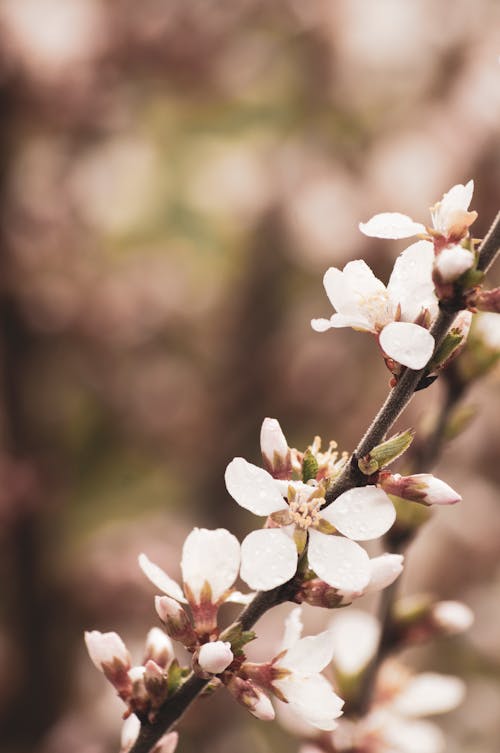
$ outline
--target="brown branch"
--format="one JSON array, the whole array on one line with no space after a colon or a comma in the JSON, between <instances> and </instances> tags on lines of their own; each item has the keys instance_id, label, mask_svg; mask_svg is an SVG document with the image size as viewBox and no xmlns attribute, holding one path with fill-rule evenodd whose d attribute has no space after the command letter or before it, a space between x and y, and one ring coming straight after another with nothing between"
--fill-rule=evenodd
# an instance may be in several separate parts
<instances>
[{"instance_id":1,"label":"brown branch","mask_svg":"<svg viewBox=\"0 0 500 753\"><path fill-rule=\"evenodd\" d=\"M391 391L342 472L326 496L326 504L330 503L345 491L367 483L367 477L359 470L357 461L382 440L410 401L426 371L425 367L417 371L405 369L396 385ZM148 753L152 747L180 718L190 704L208 683L191 674L179 691L160 708L155 724L142 724L139 737L129 753ZM287 583L268 592L258 592L252 602L243 610L236 623L246 630L252 627L259 618L271 608L292 598L295 591L295 578ZM396 585L385 590L381 600L382 630L378 650L367 672L366 686L363 691L360 707L366 707L370 701L377 672L386 650L387 634L390 628L390 618L397 590ZM491 266L500 248L500 212L480 247L478 268L485 271ZM452 324L456 315L461 308L461 300L442 307L431 331L435 340L435 353Z\"/></svg>"}]
</instances>

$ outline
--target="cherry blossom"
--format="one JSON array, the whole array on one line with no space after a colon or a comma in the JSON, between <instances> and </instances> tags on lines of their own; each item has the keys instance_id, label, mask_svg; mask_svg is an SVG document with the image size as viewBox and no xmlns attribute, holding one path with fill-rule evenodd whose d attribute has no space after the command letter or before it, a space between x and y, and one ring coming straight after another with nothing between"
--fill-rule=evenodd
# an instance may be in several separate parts
<instances>
[{"instance_id":1,"label":"cherry blossom","mask_svg":"<svg viewBox=\"0 0 500 753\"><path fill-rule=\"evenodd\" d=\"M173 629L177 630L174 639L181 640L180 631L184 630L188 646L193 647L193 633L189 629L190 620L181 606L189 603L196 633L207 638L217 633L216 617L219 606L226 601L246 603L249 597L234 590L233 586L238 574L240 562L240 545L235 536L225 529L212 530L195 528L187 537L183 546L181 565L183 588L144 554L139 555L139 564L145 575L167 597L159 597L156 601L157 611L167 625L171 620Z\"/></svg>"},{"instance_id":2,"label":"cherry blossom","mask_svg":"<svg viewBox=\"0 0 500 753\"><path fill-rule=\"evenodd\" d=\"M434 349L434 339L426 328L415 322L426 315L432 319L437 311L437 300L432 279L432 269L434 254L432 243L420 240L406 249L397 259L387 287L377 278L363 260L350 261L342 271L334 267L328 268L323 281L327 295L336 312L328 319L313 319L311 324L314 331L323 332L329 329L349 326L357 330L369 332L377 336L382 349L388 357L405 366L415 369L422 368L429 360Z\"/></svg>"},{"instance_id":3,"label":"cherry blossom","mask_svg":"<svg viewBox=\"0 0 500 753\"><path fill-rule=\"evenodd\" d=\"M386 472L380 474L378 483L386 493L397 497L429 506L432 505L447 505L454 504L461 501L462 497L451 487L443 481L430 474L425 473L408 476L402 476L399 474L392 474Z\"/></svg>"},{"instance_id":4,"label":"cherry blossom","mask_svg":"<svg viewBox=\"0 0 500 753\"><path fill-rule=\"evenodd\" d=\"M371 237L391 239L401 239L423 234L440 237L446 243L455 243L463 238L468 232L469 227L477 217L477 212L468 210L472 197L474 184L471 179L466 185L458 184L454 186L430 209L432 222L432 229L427 229L425 225L416 222L406 215L392 212L377 214L366 223L359 223L359 229L366 235Z\"/></svg>"},{"instance_id":5,"label":"cherry blossom","mask_svg":"<svg viewBox=\"0 0 500 753\"><path fill-rule=\"evenodd\" d=\"M337 726L336 719L341 715L344 702L332 689L331 685L320 673L331 662L333 647L327 631L315 636L301 637L302 627L300 606L291 612L285 623L284 637L280 653L268 664L244 663L241 668L242 676L250 679L256 684L271 692L280 700L288 704L293 712L314 728L325 730L332 730Z\"/></svg>"},{"instance_id":6,"label":"cherry blossom","mask_svg":"<svg viewBox=\"0 0 500 753\"><path fill-rule=\"evenodd\" d=\"M368 554L355 542L378 538L391 527L395 519L395 510L386 493L374 486L367 486L346 491L325 508L324 487L296 481L277 481L266 471L240 458L235 458L228 464L225 475L226 486L230 494L240 506L260 516L270 517L272 527L254 531L245 538L241 547L241 577L251 588L269 590L288 581L295 574L297 567L297 555L302 553L308 541L307 557L311 567L318 577L335 588L354 592L367 587L371 574Z\"/></svg>"}]
</instances>

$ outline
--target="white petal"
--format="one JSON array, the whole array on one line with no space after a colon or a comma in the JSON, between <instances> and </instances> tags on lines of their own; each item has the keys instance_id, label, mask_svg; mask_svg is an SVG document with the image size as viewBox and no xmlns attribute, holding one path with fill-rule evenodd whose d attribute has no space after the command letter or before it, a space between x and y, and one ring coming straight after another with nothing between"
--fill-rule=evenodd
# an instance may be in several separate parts
<instances>
[{"instance_id":1,"label":"white petal","mask_svg":"<svg viewBox=\"0 0 500 753\"><path fill-rule=\"evenodd\" d=\"M309 677L296 676L292 674L283 679L274 682L288 701L294 711L315 727L325 730L332 730L337 726L334 720L341 715L344 701L334 693L330 685L322 675L313 675Z\"/></svg>"},{"instance_id":2,"label":"white petal","mask_svg":"<svg viewBox=\"0 0 500 753\"><path fill-rule=\"evenodd\" d=\"M383 750L392 753L445 753L446 747L444 735L436 725L425 721L407 721L396 717L392 717L386 721L381 729Z\"/></svg>"},{"instance_id":3,"label":"white petal","mask_svg":"<svg viewBox=\"0 0 500 753\"><path fill-rule=\"evenodd\" d=\"M311 320L311 326L314 331L322 333L326 331L331 328L331 323L329 319L320 318L316 318Z\"/></svg>"},{"instance_id":4,"label":"white petal","mask_svg":"<svg viewBox=\"0 0 500 753\"><path fill-rule=\"evenodd\" d=\"M225 529L208 530L195 528L187 537L183 547L181 565L184 583L188 584L197 600L206 580L210 584L214 603L232 586L237 577L240 563L240 545L235 536Z\"/></svg>"},{"instance_id":5,"label":"white petal","mask_svg":"<svg viewBox=\"0 0 500 753\"><path fill-rule=\"evenodd\" d=\"M393 524L396 516L394 505L384 491L375 486L368 486L355 488L343 493L328 507L321 511L321 516L333 525L343 534L351 539L363 541L378 538L388 531Z\"/></svg>"},{"instance_id":6,"label":"white petal","mask_svg":"<svg viewBox=\"0 0 500 753\"><path fill-rule=\"evenodd\" d=\"M355 591L360 591L365 588L369 581L370 575L369 557L363 548L349 539L337 536L326 535L314 530L309 530L309 537L308 558L311 567L319 577L333 587L340 590Z\"/></svg>"},{"instance_id":7,"label":"white petal","mask_svg":"<svg viewBox=\"0 0 500 753\"><path fill-rule=\"evenodd\" d=\"M345 265L343 271L332 267L324 274L324 285L329 299L336 311L349 317L358 318L364 318L359 306L360 302L363 298L386 292L385 286L373 273L369 266L362 260L354 260Z\"/></svg>"},{"instance_id":8,"label":"white petal","mask_svg":"<svg viewBox=\"0 0 500 753\"><path fill-rule=\"evenodd\" d=\"M463 632L470 628L474 621L474 615L471 609L461 602L453 601L442 601L435 604L432 610L432 616L433 620L439 627L444 632L451 635Z\"/></svg>"},{"instance_id":9,"label":"white petal","mask_svg":"<svg viewBox=\"0 0 500 753\"><path fill-rule=\"evenodd\" d=\"M366 223L360 223L359 228L361 232L370 237L393 239L399 239L406 238L426 232L425 226L419 223L414 222L411 218L403 214L395 212L388 212L375 215Z\"/></svg>"},{"instance_id":10,"label":"white petal","mask_svg":"<svg viewBox=\"0 0 500 753\"><path fill-rule=\"evenodd\" d=\"M241 544L241 578L252 588L258 590L269 590L288 581L295 574L297 567L297 551L294 541L282 529L263 529L250 533Z\"/></svg>"},{"instance_id":11,"label":"white petal","mask_svg":"<svg viewBox=\"0 0 500 753\"><path fill-rule=\"evenodd\" d=\"M333 652L333 645L330 639L329 631L325 631L315 636L308 636L300 639L286 651L286 654L276 663L281 667L288 669L295 673L305 675L316 674L322 671L331 661Z\"/></svg>"},{"instance_id":12,"label":"white petal","mask_svg":"<svg viewBox=\"0 0 500 753\"><path fill-rule=\"evenodd\" d=\"M410 478L423 485L422 490L425 494L423 502L428 505L434 505L432 504L443 505L454 504L461 501L462 497L451 487L443 481L435 477L431 474L414 474Z\"/></svg>"},{"instance_id":13,"label":"white petal","mask_svg":"<svg viewBox=\"0 0 500 753\"><path fill-rule=\"evenodd\" d=\"M333 307L339 312L352 315L358 311L357 301L354 293L351 289L342 271L334 267L330 267L326 272L323 279L324 288Z\"/></svg>"},{"instance_id":14,"label":"white petal","mask_svg":"<svg viewBox=\"0 0 500 753\"><path fill-rule=\"evenodd\" d=\"M459 277L473 266L475 259L473 252L458 245L445 247L436 258L435 265L439 273L442 280L446 283L450 283L456 281Z\"/></svg>"},{"instance_id":15,"label":"white petal","mask_svg":"<svg viewBox=\"0 0 500 753\"><path fill-rule=\"evenodd\" d=\"M396 261L388 285L388 290L393 303L401 305L401 313L403 321L414 321L419 315L423 308L428 308L433 316L437 313L438 301L434 291L434 284L432 278L432 273L434 261L434 251L433 244L428 241L418 241L403 251Z\"/></svg>"},{"instance_id":16,"label":"white petal","mask_svg":"<svg viewBox=\"0 0 500 753\"><path fill-rule=\"evenodd\" d=\"M275 699L276 716L280 726L297 738L306 739L311 739L320 734L319 730L310 725L291 708L289 704ZM324 753L324 749L316 749L314 753ZM305 753L305 749L301 747L299 753Z\"/></svg>"},{"instance_id":17,"label":"white petal","mask_svg":"<svg viewBox=\"0 0 500 753\"><path fill-rule=\"evenodd\" d=\"M143 553L138 556L139 566L148 579L161 591L172 598L182 603L186 603L186 599L180 586L163 571L160 567L155 564Z\"/></svg>"},{"instance_id":18,"label":"white petal","mask_svg":"<svg viewBox=\"0 0 500 753\"><path fill-rule=\"evenodd\" d=\"M434 339L428 330L415 324L404 322L392 322L382 329L379 339L380 345L385 354L402 365L417 370L424 367L432 356L434 348Z\"/></svg>"},{"instance_id":19,"label":"white petal","mask_svg":"<svg viewBox=\"0 0 500 753\"><path fill-rule=\"evenodd\" d=\"M401 573L403 569L403 563L404 559L403 555L386 553L377 557L370 559L371 576L370 581L364 593L370 593L377 592L392 584Z\"/></svg>"},{"instance_id":20,"label":"white petal","mask_svg":"<svg viewBox=\"0 0 500 753\"><path fill-rule=\"evenodd\" d=\"M115 632L110 632L102 633L96 630L85 632L84 637L87 649L90 657L96 668L103 672L103 664L112 664L117 661L126 667L130 667L130 655L121 637Z\"/></svg>"},{"instance_id":21,"label":"white petal","mask_svg":"<svg viewBox=\"0 0 500 753\"><path fill-rule=\"evenodd\" d=\"M364 260L353 260L345 265L343 271L344 281L344 285L347 285L354 295L357 304L359 296L364 297L368 297L386 292L386 286L376 277L371 269Z\"/></svg>"},{"instance_id":22,"label":"white petal","mask_svg":"<svg viewBox=\"0 0 500 753\"><path fill-rule=\"evenodd\" d=\"M198 663L203 671L213 674L218 674L222 672L232 663L234 656L231 650L231 643L222 641L214 641L202 645L199 650L198 657Z\"/></svg>"},{"instance_id":23,"label":"white petal","mask_svg":"<svg viewBox=\"0 0 500 753\"><path fill-rule=\"evenodd\" d=\"M178 734L175 730L174 732L169 732L161 738L152 750L151 753L174 753L177 747L178 741Z\"/></svg>"},{"instance_id":24,"label":"white petal","mask_svg":"<svg viewBox=\"0 0 500 753\"><path fill-rule=\"evenodd\" d=\"M356 675L367 665L374 655L377 648L380 634L380 625L377 619L368 613L352 608L339 612L330 624L330 630L333 646L333 663L339 672L346 675Z\"/></svg>"},{"instance_id":25,"label":"white petal","mask_svg":"<svg viewBox=\"0 0 500 753\"><path fill-rule=\"evenodd\" d=\"M333 328L352 327L354 329L362 331L374 332L376 331L373 325L366 318L362 318L360 314L349 315L343 314L333 314L330 320L330 327Z\"/></svg>"},{"instance_id":26,"label":"white petal","mask_svg":"<svg viewBox=\"0 0 500 753\"><path fill-rule=\"evenodd\" d=\"M302 613L302 609L300 606L293 609L285 620L284 633L281 645L281 650L289 649L292 646L300 639L303 629L303 625L301 617Z\"/></svg>"},{"instance_id":27,"label":"white petal","mask_svg":"<svg viewBox=\"0 0 500 753\"><path fill-rule=\"evenodd\" d=\"M446 220L451 213L458 211L464 211L468 210L472 197L474 187L474 183L471 179L466 185L460 184L456 184L447 192L443 196L439 204L439 208L440 218ZM437 228L441 230L446 228Z\"/></svg>"},{"instance_id":28,"label":"white petal","mask_svg":"<svg viewBox=\"0 0 500 753\"><path fill-rule=\"evenodd\" d=\"M234 603L242 605L248 605L252 601L255 596L255 592L249 592L245 594L239 591L233 591L228 597L225 601L225 603Z\"/></svg>"},{"instance_id":29,"label":"white petal","mask_svg":"<svg viewBox=\"0 0 500 753\"><path fill-rule=\"evenodd\" d=\"M465 683L457 677L431 673L422 673L411 679L402 692L394 700L392 706L397 712L406 716L424 716L445 713L455 708L463 701L465 694Z\"/></svg>"},{"instance_id":30,"label":"white petal","mask_svg":"<svg viewBox=\"0 0 500 753\"><path fill-rule=\"evenodd\" d=\"M267 516L274 512L287 508L287 504L283 499L275 481L269 473L263 469L246 461L245 459L237 457L232 460L226 468L225 481L228 492L239 505L257 515Z\"/></svg>"},{"instance_id":31,"label":"white petal","mask_svg":"<svg viewBox=\"0 0 500 753\"><path fill-rule=\"evenodd\" d=\"M260 435L260 440L261 454L267 456L271 464L275 455L280 459L284 461L289 452L288 444L285 436L277 419L266 417L262 423Z\"/></svg>"},{"instance_id":32,"label":"white petal","mask_svg":"<svg viewBox=\"0 0 500 753\"><path fill-rule=\"evenodd\" d=\"M121 748L120 753L127 753L131 749L139 734L140 728L140 722L137 716L133 712L122 725L121 736Z\"/></svg>"}]
</instances>

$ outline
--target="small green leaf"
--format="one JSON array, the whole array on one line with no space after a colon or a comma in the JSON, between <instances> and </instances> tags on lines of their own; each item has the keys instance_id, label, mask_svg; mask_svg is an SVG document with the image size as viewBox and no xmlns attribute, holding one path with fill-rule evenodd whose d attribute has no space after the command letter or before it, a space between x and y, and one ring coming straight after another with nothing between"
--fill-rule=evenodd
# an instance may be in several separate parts
<instances>
[{"instance_id":1,"label":"small green leaf","mask_svg":"<svg viewBox=\"0 0 500 753\"><path fill-rule=\"evenodd\" d=\"M302 465L302 479L305 484L311 479L315 479L318 471L318 463L316 458L309 447L304 454Z\"/></svg>"},{"instance_id":2,"label":"small green leaf","mask_svg":"<svg viewBox=\"0 0 500 753\"><path fill-rule=\"evenodd\" d=\"M367 455L358 460L358 465L362 473L366 475L371 475L377 471L391 463L406 451L413 440L414 434L413 430L409 430L395 435L391 438L373 448Z\"/></svg>"}]
</instances>

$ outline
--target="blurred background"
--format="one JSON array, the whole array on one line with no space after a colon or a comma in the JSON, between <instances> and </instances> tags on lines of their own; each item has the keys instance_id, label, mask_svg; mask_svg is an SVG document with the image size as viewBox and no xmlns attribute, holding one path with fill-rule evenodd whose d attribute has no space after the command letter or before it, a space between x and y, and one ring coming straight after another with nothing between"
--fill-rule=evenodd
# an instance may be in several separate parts
<instances>
[{"instance_id":1,"label":"blurred background","mask_svg":"<svg viewBox=\"0 0 500 753\"><path fill-rule=\"evenodd\" d=\"M81 637L84 629L118 630L140 660L145 633L156 622L151 589L135 564L141 550L178 577L181 543L192 526L228 527L241 538L256 524L225 492L222 473L235 454L259 462L259 426L265 415L279 418L291 446L305 448L317 433L351 451L387 392L389 376L371 338L345 330L319 335L310 331L310 318L332 313L321 284L325 268L363 257L385 281L402 244L366 239L356 225L378 211L399 210L427 223L427 210L452 184L475 178L476 237L482 237L500 205L500 5L494 0L313 0L1 0L0 7L0 491L1 546L0 701L3 749L12 753L111 753L117 750L122 705L88 660ZM456 638L415 660L424 666L465 675L470 690L464 707L446 719L452 752L496 753L499 736L500 635L497 628L500 591L499 378L492 373L467 395L479 415L446 451L438 472L465 496L463 504L434 516L410 552L404 587L464 600L476 610L476 624L467 638ZM198 704L183 725L179 751L261 753L297 750L297 743L275 725L256 723L222 693ZM440 400L439 383L416 398L401 424L416 426L431 420ZM283 608L265 618L256 651L266 658L277 644ZM316 627L330 616L318 610L305 616Z\"/></svg>"}]
</instances>

